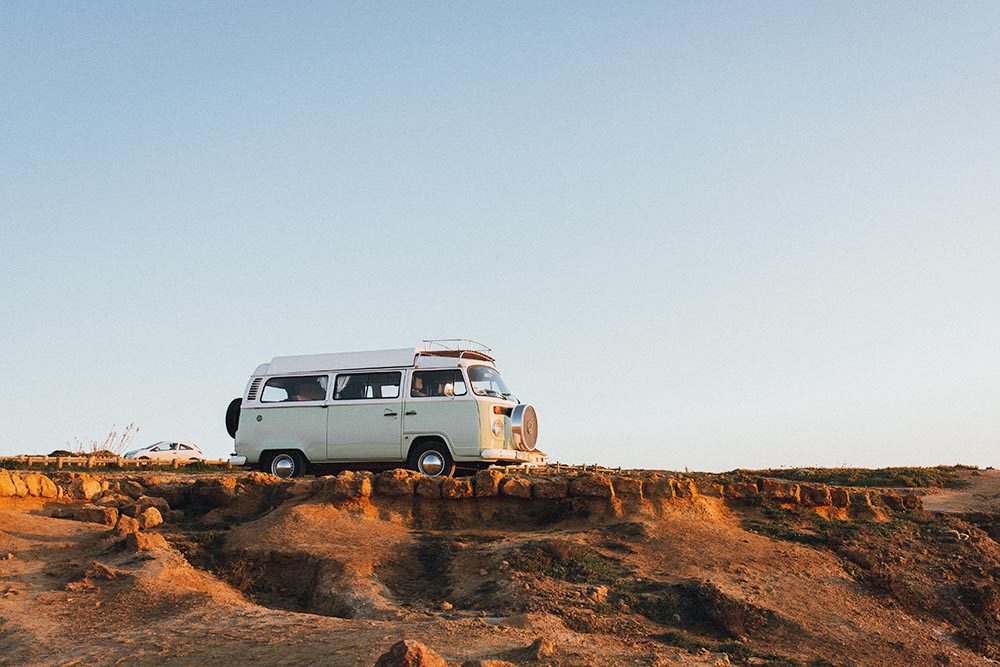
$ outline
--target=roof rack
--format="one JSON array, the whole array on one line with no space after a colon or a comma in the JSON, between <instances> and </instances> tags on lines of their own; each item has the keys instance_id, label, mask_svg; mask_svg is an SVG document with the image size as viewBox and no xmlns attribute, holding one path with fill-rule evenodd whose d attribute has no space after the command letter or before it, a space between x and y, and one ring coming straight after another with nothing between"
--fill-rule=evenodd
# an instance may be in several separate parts
<instances>
[{"instance_id":1,"label":"roof rack","mask_svg":"<svg viewBox=\"0 0 1000 667\"><path fill-rule=\"evenodd\" d=\"M430 356L466 358L478 359L492 362L496 361L490 354L491 348L477 341L466 339L458 338L454 339L423 339L425 347L420 353Z\"/></svg>"}]
</instances>

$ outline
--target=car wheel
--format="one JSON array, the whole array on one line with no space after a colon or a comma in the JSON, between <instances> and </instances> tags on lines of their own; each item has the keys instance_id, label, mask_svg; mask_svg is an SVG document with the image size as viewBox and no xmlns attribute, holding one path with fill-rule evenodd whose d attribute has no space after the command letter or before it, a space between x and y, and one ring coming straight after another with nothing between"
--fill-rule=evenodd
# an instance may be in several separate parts
<instances>
[{"instance_id":1,"label":"car wheel","mask_svg":"<svg viewBox=\"0 0 1000 667\"><path fill-rule=\"evenodd\" d=\"M270 460L266 471L282 479L288 479L301 476L305 473L305 461L303 456L298 451L283 451L275 454Z\"/></svg>"},{"instance_id":2,"label":"car wheel","mask_svg":"<svg viewBox=\"0 0 1000 667\"><path fill-rule=\"evenodd\" d=\"M138 457L138 460L150 460L150 457L146 456L142 456Z\"/></svg>"},{"instance_id":3,"label":"car wheel","mask_svg":"<svg viewBox=\"0 0 1000 667\"><path fill-rule=\"evenodd\" d=\"M231 438L235 438L239 426L239 422L242 402L242 398L235 398L228 406L226 414L226 428Z\"/></svg>"},{"instance_id":4,"label":"car wheel","mask_svg":"<svg viewBox=\"0 0 1000 667\"><path fill-rule=\"evenodd\" d=\"M412 452L407 467L430 477L451 477L455 470L455 464L446 446L440 442L432 442L419 447Z\"/></svg>"}]
</instances>

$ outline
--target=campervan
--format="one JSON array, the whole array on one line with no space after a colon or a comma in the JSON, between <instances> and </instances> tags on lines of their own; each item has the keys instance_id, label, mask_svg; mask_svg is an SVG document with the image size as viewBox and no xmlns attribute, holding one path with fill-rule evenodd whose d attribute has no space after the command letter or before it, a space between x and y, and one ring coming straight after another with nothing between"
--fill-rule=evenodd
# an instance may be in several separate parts
<instances>
[{"instance_id":1,"label":"campervan","mask_svg":"<svg viewBox=\"0 0 1000 667\"><path fill-rule=\"evenodd\" d=\"M226 415L227 431L235 440L235 451L230 459L232 465L253 466L282 478L301 476L311 464L339 464L346 467L383 468L404 466L430 476L450 476L458 469L473 470L492 465L536 463L545 458L536 448L538 426L535 408L516 399L504 382L486 345L463 339L427 340L418 348L278 357L255 368L242 396L232 401Z\"/></svg>"}]
</instances>

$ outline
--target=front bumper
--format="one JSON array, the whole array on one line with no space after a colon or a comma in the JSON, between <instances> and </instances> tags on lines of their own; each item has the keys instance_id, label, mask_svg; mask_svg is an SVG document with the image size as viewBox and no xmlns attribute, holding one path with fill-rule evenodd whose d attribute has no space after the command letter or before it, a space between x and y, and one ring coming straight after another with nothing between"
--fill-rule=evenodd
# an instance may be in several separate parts
<instances>
[{"instance_id":1,"label":"front bumper","mask_svg":"<svg viewBox=\"0 0 1000 667\"><path fill-rule=\"evenodd\" d=\"M229 457L229 463L234 466L242 466L246 464L247 458L244 456L239 456L234 454Z\"/></svg>"}]
</instances>

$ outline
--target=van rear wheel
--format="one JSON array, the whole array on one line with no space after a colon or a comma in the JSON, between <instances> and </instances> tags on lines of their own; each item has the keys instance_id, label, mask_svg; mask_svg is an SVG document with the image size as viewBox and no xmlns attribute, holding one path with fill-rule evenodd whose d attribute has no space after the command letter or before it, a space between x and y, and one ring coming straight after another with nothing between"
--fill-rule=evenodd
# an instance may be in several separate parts
<instances>
[{"instance_id":1,"label":"van rear wheel","mask_svg":"<svg viewBox=\"0 0 1000 667\"><path fill-rule=\"evenodd\" d=\"M282 451L274 454L268 459L263 467L264 471L283 479L288 479L302 476L305 472L305 460L301 453L294 451Z\"/></svg>"},{"instance_id":2,"label":"van rear wheel","mask_svg":"<svg viewBox=\"0 0 1000 667\"><path fill-rule=\"evenodd\" d=\"M408 464L409 468L430 477L449 477L453 475L456 466L446 446L440 442L432 442L420 446L411 453Z\"/></svg>"}]
</instances>

